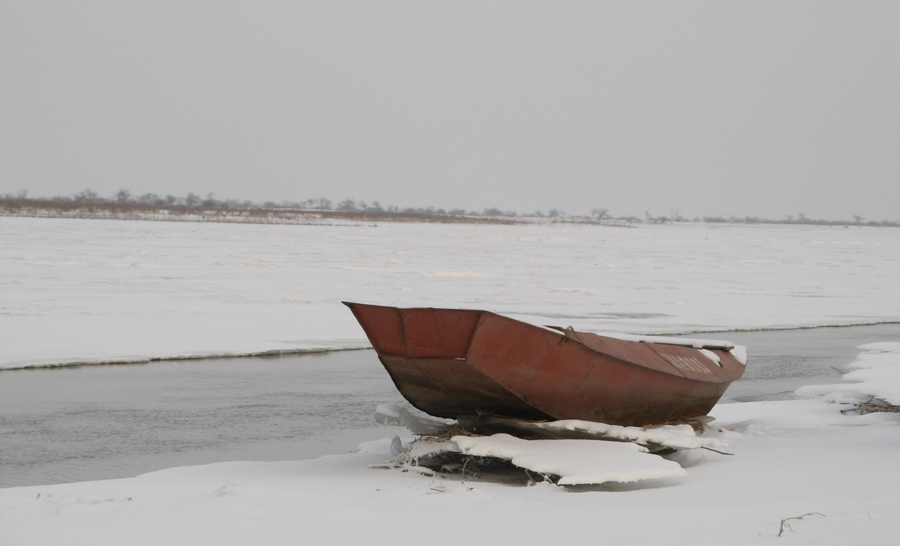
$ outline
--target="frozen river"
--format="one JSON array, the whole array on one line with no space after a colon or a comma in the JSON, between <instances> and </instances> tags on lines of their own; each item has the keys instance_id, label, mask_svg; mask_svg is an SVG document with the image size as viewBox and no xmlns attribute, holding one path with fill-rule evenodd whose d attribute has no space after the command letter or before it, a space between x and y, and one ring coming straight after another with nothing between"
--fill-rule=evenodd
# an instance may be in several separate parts
<instances>
[{"instance_id":1,"label":"frozen river","mask_svg":"<svg viewBox=\"0 0 900 546\"><path fill-rule=\"evenodd\" d=\"M0 487L43 484L124 477L169 467L237 460L290 460L353 451L359 442L405 433L403 429L383 427L373 422L372 413L377 404L402 401L371 349L268 358L245 358L163 362L149 364L4 371L0 373ZM737 332L713 335L747 346L750 354L747 374L730 388L723 401L788 398L799 385L838 382L844 367L856 357L858 344L900 340L900 323L871 326L775 331Z\"/></svg>"}]
</instances>

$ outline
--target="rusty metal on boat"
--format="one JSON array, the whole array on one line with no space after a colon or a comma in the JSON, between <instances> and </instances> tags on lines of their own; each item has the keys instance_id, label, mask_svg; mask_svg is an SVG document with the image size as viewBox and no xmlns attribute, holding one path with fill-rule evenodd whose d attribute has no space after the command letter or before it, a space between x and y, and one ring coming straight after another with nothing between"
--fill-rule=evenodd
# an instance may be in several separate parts
<instances>
[{"instance_id":1,"label":"rusty metal on boat","mask_svg":"<svg viewBox=\"0 0 900 546\"><path fill-rule=\"evenodd\" d=\"M532 420L575 419L630 426L645 426L707 415L731 383L741 377L746 366L730 351L735 347L727 342L712 342L691 346L676 338L649 338L636 341L559 328L537 326L483 310L424 308L401 308L344 302L353 312L401 394L417 409L432 415L447 418L485 414Z\"/></svg>"}]
</instances>

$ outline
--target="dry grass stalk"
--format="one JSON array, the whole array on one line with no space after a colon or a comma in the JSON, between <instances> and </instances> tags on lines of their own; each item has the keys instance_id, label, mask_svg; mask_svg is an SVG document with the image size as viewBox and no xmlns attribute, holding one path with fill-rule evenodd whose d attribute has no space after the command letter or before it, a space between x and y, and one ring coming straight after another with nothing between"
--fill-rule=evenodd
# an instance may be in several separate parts
<instances>
[{"instance_id":1,"label":"dry grass stalk","mask_svg":"<svg viewBox=\"0 0 900 546\"><path fill-rule=\"evenodd\" d=\"M701 450L702 449L710 451L715 452L722 455L732 456L734 455L733 453L729 453L711 448L706 446L701 446Z\"/></svg>"},{"instance_id":2,"label":"dry grass stalk","mask_svg":"<svg viewBox=\"0 0 900 546\"><path fill-rule=\"evenodd\" d=\"M893 405L884 400L872 396L866 401L858 404L852 408L841 410L841 414L854 413L858 413L861 415L878 412L900 413L900 406Z\"/></svg>"},{"instance_id":3,"label":"dry grass stalk","mask_svg":"<svg viewBox=\"0 0 900 546\"><path fill-rule=\"evenodd\" d=\"M786 529L794 532L790 525L786 522L792 520L801 520L805 517L814 515L818 515L824 517L824 514L817 512L811 512L799 516L782 519L778 535L778 537L782 536L784 530Z\"/></svg>"}]
</instances>

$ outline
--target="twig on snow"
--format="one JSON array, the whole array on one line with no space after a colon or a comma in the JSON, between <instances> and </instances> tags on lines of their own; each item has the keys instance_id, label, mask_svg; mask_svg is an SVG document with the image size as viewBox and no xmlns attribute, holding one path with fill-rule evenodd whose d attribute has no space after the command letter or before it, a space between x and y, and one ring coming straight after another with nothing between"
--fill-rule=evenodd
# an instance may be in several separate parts
<instances>
[{"instance_id":1,"label":"twig on snow","mask_svg":"<svg viewBox=\"0 0 900 546\"><path fill-rule=\"evenodd\" d=\"M810 512L799 516L786 518L781 520L781 523L778 535L778 537L782 536L783 532L785 529L789 530L793 533L793 530L787 521L792 520L801 520L807 516L818 515L823 517L827 517L825 515L818 512Z\"/></svg>"},{"instance_id":2,"label":"twig on snow","mask_svg":"<svg viewBox=\"0 0 900 546\"><path fill-rule=\"evenodd\" d=\"M895 413L900 413L900 406L893 405L886 401L875 397L876 396L872 396L866 401L858 404L852 408L841 410L841 414L851 413L855 412L864 415L870 413L882 412Z\"/></svg>"}]
</instances>

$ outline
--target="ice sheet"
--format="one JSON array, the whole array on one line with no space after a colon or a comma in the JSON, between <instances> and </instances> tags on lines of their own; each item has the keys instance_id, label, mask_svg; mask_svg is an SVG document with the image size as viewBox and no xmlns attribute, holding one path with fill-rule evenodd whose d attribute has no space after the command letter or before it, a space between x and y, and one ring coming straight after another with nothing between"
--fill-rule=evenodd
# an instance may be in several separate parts
<instances>
[{"instance_id":1,"label":"ice sheet","mask_svg":"<svg viewBox=\"0 0 900 546\"><path fill-rule=\"evenodd\" d=\"M644 428L640 427L622 426L578 420L560 420L543 423L533 423L532 427L550 430L562 430L579 431L623 441L634 442L644 445L652 445L676 449L698 449L702 447L722 447L726 445L713 438L698 437L691 425L670 425Z\"/></svg>"},{"instance_id":2,"label":"ice sheet","mask_svg":"<svg viewBox=\"0 0 900 546\"><path fill-rule=\"evenodd\" d=\"M452 440L464 454L485 457L495 457L509 460L515 465L538 473L559 476L559 485L603 484L609 482L625 483L661 479L686 477L687 473L679 464L648 453L646 449L634 443L593 440L525 440L506 434L496 434L491 436L454 436Z\"/></svg>"},{"instance_id":3,"label":"ice sheet","mask_svg":"<svg viewBox=\"0 0 900 546\"><path fill-rule=\"evenodd\" d=\"M368 346L362 331L340 300L351 300L391 305L483 308L535 323L574 327L579 330L645 334L878 322L900 319L900 239L895 228L678 224L629 228L583 225L450 225L403 223L320 225L250 225L137 221L4 218L0 220L0 368L20 366Z\"/></svg>"}]
</instances>

